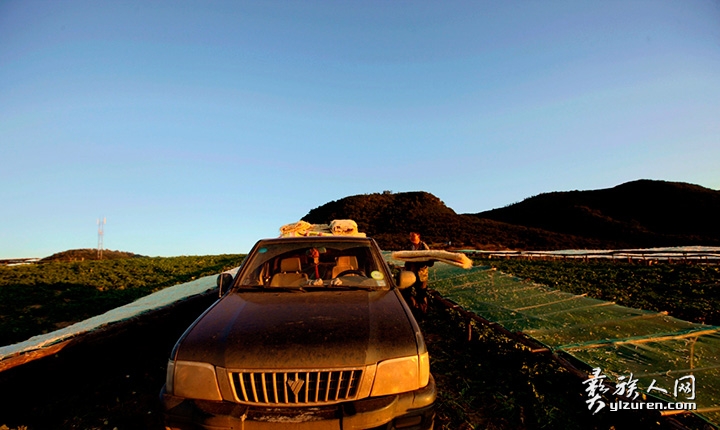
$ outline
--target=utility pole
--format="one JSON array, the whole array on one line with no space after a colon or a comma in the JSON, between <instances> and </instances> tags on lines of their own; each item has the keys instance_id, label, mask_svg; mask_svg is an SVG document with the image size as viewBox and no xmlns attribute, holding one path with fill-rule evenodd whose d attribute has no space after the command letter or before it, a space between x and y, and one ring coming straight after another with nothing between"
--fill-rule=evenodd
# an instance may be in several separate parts
<instances>
[{"instance_id":1,"label":"utility pole","mask_svg":"<svg viewBox=\"0 0 720 430\"><path fill-rule=\"evenodd\" d=\"M103 248L104 225L106 224L106 218L104 217L103 216L102 221L99 217L97 221L98 229L98 235L97 258L102 260Z\"/></svg>"}]
</instances>

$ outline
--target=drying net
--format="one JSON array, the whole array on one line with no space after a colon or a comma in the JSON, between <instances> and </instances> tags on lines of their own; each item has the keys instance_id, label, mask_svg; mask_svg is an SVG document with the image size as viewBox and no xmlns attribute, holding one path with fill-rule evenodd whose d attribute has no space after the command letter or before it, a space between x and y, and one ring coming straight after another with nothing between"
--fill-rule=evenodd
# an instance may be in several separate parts
<instances>
[{"instance_id":1,"label":"drying net","mask_svg":"<svg viewBox=\"0 0 720 430\"><path fill-rule=\"evenodd\" d=\"M697 406L696 414L715 425L720 424L720 327L696 324L670 317L665 314L634 309L583 296L567 293L483 267L477 267L467 270L443 264L436 264L430 270L428 286L472 313L499 324L513 332L521 332L560 355L568 355L594 369L600 369L603 376L628 391L617 394L630 394L630 382L635 388L631 391L675 405L693 401Z\"/></svg>"}]
</instances>

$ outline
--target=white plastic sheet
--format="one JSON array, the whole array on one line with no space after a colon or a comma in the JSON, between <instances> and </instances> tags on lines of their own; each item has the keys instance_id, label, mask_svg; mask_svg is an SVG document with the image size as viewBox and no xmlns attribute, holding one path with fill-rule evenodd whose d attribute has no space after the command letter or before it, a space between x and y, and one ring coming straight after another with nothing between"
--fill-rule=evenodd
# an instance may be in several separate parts
<instances>
[{"instance_id":1,"label":"white plastic sheet","mask_svg":"<svg viewBox=\"0 0 720 430\"><path fill-rule=\"evenodd\" d=\"M174 303L206 292L215 288L217 275L210 275L193 281L166 288L132 302L99 315L52 332L32 337L25 341L10 345L0 347L0 361L19 354L39 350L66 340L98 329L109 325L129 319L150 311L168 306ZM227 271L234 275L238 268Z\"/></svg>"}]
</instances>

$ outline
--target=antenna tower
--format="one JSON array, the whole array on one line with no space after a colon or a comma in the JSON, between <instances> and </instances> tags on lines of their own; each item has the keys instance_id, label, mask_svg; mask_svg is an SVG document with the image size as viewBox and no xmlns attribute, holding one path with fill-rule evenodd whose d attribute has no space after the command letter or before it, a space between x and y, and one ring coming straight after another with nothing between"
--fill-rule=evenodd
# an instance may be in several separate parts
<instances>
[{"instance_id":1,"label":"antenna tower","mask_svg":"<svg viewBox=\"0 0 720 430\"><path fill-rule=\"evenodd\" d=\"M99 217L97 221L98 229L98 235L97 258L102 260L103 248L104 225L106 224L106 218L104 217L103 216L102 221Z\"/></svg>"}]
</instances>

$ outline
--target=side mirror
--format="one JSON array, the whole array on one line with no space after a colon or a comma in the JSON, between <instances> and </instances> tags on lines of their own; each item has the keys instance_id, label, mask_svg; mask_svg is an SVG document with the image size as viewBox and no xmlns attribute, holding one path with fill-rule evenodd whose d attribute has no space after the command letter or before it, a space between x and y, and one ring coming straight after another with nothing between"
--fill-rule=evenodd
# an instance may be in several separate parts
<instances>
[{"instance_id":1,"label":"side mirror","mask_svg":"<svg viewBox=\"0 0 720 430\"><path fill-rule=\"evenodd\" d=\"M232 284L233 280L233 276L228 273L221 273L217 278L217 284L219 291L219 296L222 297L229 289Z\"/></svg>"},{"instance_id":2,"label":"side mirror","mask_svg":"<svg viewBox=\"0 0 720 430\"><path fill-rule=\"evenodd\" d=\"M416 276L413 272L409 271L401 270L398 276L398 286L401 290L409 287L413 285L416 281Z\"/></svg>"}]
</instances>

